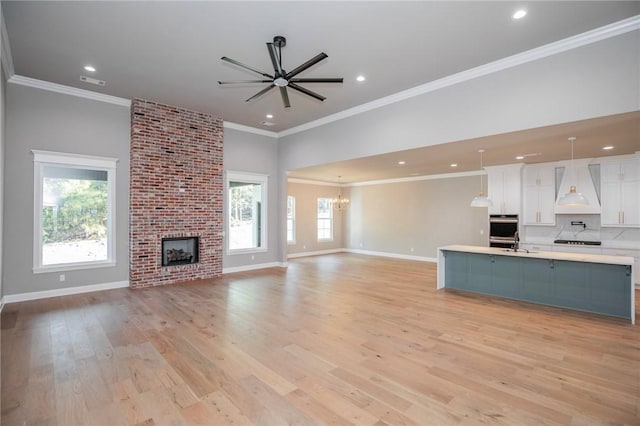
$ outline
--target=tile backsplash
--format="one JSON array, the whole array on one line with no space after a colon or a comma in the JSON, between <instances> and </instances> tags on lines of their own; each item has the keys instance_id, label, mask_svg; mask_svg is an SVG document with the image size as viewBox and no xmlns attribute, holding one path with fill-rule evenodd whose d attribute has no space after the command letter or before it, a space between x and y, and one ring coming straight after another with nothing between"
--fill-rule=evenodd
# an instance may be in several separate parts
<instances>
[{"instance_id":1,"label":"tile backsplash","mask_svg":"<svg viewBox=\"0 0 640 426\"><path fill-rule=\"evenodd\" d=\"M557 239L592 241L613 241L636 242L640 243L640 228L601 227L600 215L594 214L586 214L584 215L556 215L556 226L523 226L524 236L527 241L536 241L547 240L552 241ZM571 225L571 221L582 221L586 225L586 229L581 225Z\"/></svg>"}]
</instances>

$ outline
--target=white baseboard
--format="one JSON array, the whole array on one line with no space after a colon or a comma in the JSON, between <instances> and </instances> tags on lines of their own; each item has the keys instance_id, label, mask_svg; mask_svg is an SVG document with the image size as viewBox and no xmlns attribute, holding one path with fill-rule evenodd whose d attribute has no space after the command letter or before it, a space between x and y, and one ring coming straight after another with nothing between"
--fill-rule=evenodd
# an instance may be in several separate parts
<instances>
[{"instance_id":1,"label":"white baseboard","mask_svg":"<svg viewBox=\"0 0 640 426\"><path fill-rule=\"evenodd\" d=\"M361 254L375 256L394 258L408 260L437 263L437 258L433 257L428 257L402 254L383 252L365 250L355 249L343 249L343 251L350 253Z\"/></svg>"},{"instance_id":2,"label":"white baseboard","mask_svg":"<svg viewBox=\"0 0 640 426\"><path fill-rule=\"evenodd\" d=\"M237 267L230 267L222 269L222 274L226 274L261 269L276 267L280 267L287 268L287 262L270 262L268 263L257 264L251 265L245 265Z\"/></svg>"},{"instance_id":3,"label":"white baseboard","mask_svg":"<svg viewBox=\"0 0 640 426\"><path fill-rule=\"evenodd\" d=\"M129 280L125 281L122 281L98 284L84 286L72 287L50 290L25 293L6 295L2 298L3 303L12 303L53 297L76 294L107 290L112 289L129 287Z\"/></svg>"},{"instance_id":4,"label":"white baseboard","mask_svg":"<svg viewBox=\"0 0 640 426\"><path fill-rule=\"evenodd\" d=\"M296 253L292 253L287 255L287 258L297 258L301 257L314 256L339 253L347 250L343 248L338 248L336 249L332 249L317 251L302 252Z\"/></svg>"}]
</instances>

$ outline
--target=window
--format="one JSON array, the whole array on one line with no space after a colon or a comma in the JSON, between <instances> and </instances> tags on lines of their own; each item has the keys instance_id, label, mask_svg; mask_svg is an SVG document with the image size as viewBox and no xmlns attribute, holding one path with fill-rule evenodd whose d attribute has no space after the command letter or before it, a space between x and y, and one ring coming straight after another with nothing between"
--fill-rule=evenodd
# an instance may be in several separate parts
<instances>
[{"instance_id":1,"label":"window","mask_svg":"<svg viewBox=\"0 0 640 426\"><path fill-rule=\"evenodd\" d=\"M114 249L115 245L115 179L116 159L33 150L34 158L34 273L115 265Z\"/></svg>"},{"instance_id":2,"label":"window","mask_svg":"<svg viewBox=\"0 0 640 426\"><path fill-rule=\"evenodd\" d=\"M228 208L228 254L237 253L263 251L267 250L266 231L267 219L266 215L267 187L267 176L263 175L245 173L227 172Z\"/></svg>"},{"instance_id":3,"label":"window","mask_svg":"<svg viewBox=\"0 0 640 426\"><path fill-rule=\"evenodd\" d=\"M318 198L317 203L317 231L318 241L329 241L333 240L333 217L332 200L329 198Z\"/></svg>"},{"instance_id":4,"label":"window","mask_svg":"<svg viewBox=\"0 0 640 426\"><path fill-rule=\"evenodd\" d=\"M287 244L295 244L295 202L296 200L294 196L288 196L287 199Z\"/></svg>"}]
</instances>

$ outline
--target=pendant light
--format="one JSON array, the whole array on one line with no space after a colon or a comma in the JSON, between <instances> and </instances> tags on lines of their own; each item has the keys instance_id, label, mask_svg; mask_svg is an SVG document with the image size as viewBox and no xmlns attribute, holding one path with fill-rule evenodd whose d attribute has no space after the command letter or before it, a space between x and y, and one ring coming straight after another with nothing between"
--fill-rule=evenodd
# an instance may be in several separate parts
<instances>
[{"instance_id":1,"label":"pendant light","mask_svg":"<svg viewBox=\"0 0 640 426\"><path fill-rule=\"evenodd\" d=\"M477 196L471 201L470 206L475 207L489 207L493 206L492 201L484 194L483 187L483 174L482 172L480 182L480 191L478 196ZM483 155L484 149L480 149L478 152L480 153L480 171L483 172Z\"/></svg>"},{"instance_id":2,"label":"pendant light","mask_svg":"<svg viewBox=\"0 0 640 426\"><path fill-rule=\"evenodd\" d=\"M558 201L558 205L565 206L585 206L589 204L588 200L582 194L578 192L576 187L577 179L574 164L574 143L577 137L569 137L568 139L571 143L571 167L573 175L572 184L568 193L561 197Z\"/></svg>"},{"instance_id":3,"label":"pendant light","mask_svg":"<svg viewBox=\"0 0 640 426\"><path fill-rule=\"evenodd\" d=\"M343 198L341 192L341 184L340 187L339 192L337 198L332 199L332 203L333 207L336 211L342 211L346 210L349 204L350 200L347 198ZM341 176L338 176L338 182L340 185L340 182Z\"/></svg>"}]
</instances>

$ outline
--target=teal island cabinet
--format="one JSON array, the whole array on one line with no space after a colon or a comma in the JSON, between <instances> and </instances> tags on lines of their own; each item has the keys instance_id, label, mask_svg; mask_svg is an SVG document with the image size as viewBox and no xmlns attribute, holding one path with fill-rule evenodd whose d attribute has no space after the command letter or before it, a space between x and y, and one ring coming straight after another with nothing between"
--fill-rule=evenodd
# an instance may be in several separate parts
<instances>
[{"instance_id":1,"label":"teal island cabinet","mask_svg":"<svg viewBox=\"0 0 640 426\"><path fill-rule=\"evenodd\" d=\"M508 251L504 249L474 246L454 245L438 248L437 289L449 288L583 311L629 319L635 324L634 278L634 257L552 252Z\"/></svg>"}]
</instances>

